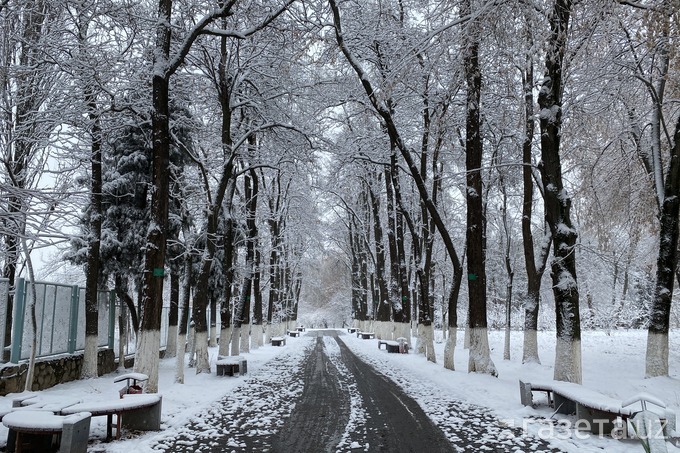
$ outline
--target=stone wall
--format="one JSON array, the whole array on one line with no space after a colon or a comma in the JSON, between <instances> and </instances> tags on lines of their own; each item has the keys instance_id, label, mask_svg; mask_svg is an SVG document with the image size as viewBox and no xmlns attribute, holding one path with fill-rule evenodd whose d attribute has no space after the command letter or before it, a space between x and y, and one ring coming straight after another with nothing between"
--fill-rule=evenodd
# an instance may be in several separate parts
<instances>
[{"instance_id":1,"label":"stone wall","mask_svg":"<svg viewBox=\"0 0 680 453\"><path fill-rule=\"evenodd\" d=\"M39 359L36 360L34 380L32 390L35 391L47 389L61 383L80 379L83 357L82 353L70 355L60 355L55 357ZM18 393L24 391L28 366L28 363L13 364L9 363L0 366L0 396L4 396L10 393ZM98 354L98 376L113 372L117 367L114 351L110 349L101 349ZM126 360L126 367L129 361Z\"/></svg>"}]
</instances>

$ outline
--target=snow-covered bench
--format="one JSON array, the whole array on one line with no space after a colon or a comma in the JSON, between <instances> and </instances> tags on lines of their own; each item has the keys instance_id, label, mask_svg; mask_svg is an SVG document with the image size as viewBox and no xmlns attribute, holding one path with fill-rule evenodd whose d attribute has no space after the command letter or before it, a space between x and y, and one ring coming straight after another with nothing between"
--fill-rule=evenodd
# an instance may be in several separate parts
<instances>
[{"instance_id":1,"label":"snow-covered bench","mask_svg":"<svg viewBox=\"0 0 680 453\"><path fill-rule=\"evenodd\" d=\"M557 413L568 414L575 414L577 420L585 426L589 426L592 433L600 435L606 434L610 435L620 429L626 430L628 419L634 416L639 411L631 407L632 398L624 402L614 398L607 396L578 384L560 381L544 381L524 382L520 380L520 395L521 403L526 406L534 406L533 399L533 392L543 392L547 394L549 405L553 407ZM675 414L665 413L663 422L675 429ZM653 396L635 396L635 398L647 398L647 402ZM654 399L655 404L659 403L664 407L664 403Z\"/></svg>"},{"instance_id":2,"label":"snow-covered bench","mask_svg":"<svg viewBox=\"0 0 680 453\"><path fill-rule=\"evenodd\" d=\"M375 338L375 333L373 332L367 332L357 331L356 334L357 334L357 338L367 339L371 339Z\"/></svg>"},{"instance_id":3,"label":"snow-covered bench","mask_svg":"<svg viewBox=\"0 0 680 453\"><path fill-rule=\"evenodd\" d=\"M2 422L4 426L8 428L7 452L21 451L23 447L27 446L33 451L53 451L56 446L59 453L86 453L89 435L91 416L90 412L77 412L67 416L57 415L48 410L14 410L4 416Z\"/></svg>"},{"instance_id":4,"label":"snow-covered bench","mask_svg":"<svg viewBox=\"0 0 680 453\"><path fill-rule=\"evenodd\" d=\"M121 428L145 431L160 430L162 398L160 394L125 394L120 398L89 401L69 406L60 412L65 415L81 412L89 412L93 416L107 416L107 440L112 440L113 416L116 415L116 438L120 438Z\"/></svg>"},{"instance_id":5,"label":"snow-covered bench","mask_svg":"<svg viewBox=\"0 0 680 453\"><path fill-rule=\"evenodd\" d=\"M272 346L284 346L286 343L286 338L284 337L273 337L272 336L271 341Z\"/></svg>"},{"instance_id":6,"label":"snow-covered bench","mask_svg":"<svg viewBox=\"0 0 680 453\"><path fill-rule=\"evenodd\" d=\"M288 330L288 335L292 337L299 337L300 335L300 331L296 330Z\"/></svg>"},{"instance_id":7,"label":"snow-covered bench","mask_svg":"<svg viewBox=\"0 0 680 453\"><path fill-rule=\"evenodd\" d=\"M386 340L378 340L378 349L381 349L381 345L385 345L385 348L388 353L408 353L408 344L404 338L400 338L398 341Z\"/></svg>"},{"instance_id":8,"label":"snow-covered bench","mask_svg":"<svg viewBox=\"0 0 680 453\"><path fill-rule=\"evenodd\" d=\"M216 363L216 376L232 376L236 373L239 373L239 375L245 375L247 372L247 361L245 357L241 356L218 356Z\"/></svg>"}]
</instances>

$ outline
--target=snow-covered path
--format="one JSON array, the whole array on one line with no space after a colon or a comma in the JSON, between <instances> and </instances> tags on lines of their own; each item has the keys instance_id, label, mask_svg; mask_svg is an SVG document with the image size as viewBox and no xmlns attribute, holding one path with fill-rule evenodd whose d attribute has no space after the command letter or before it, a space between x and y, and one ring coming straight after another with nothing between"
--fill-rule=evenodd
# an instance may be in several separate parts
<instances>
[{"instance_id":1,"label":"snow-covered path","mask_svg":"<svg viewBox=\"0 0 680 453\"><path fill-rule=\"evenodd\" d=\"M485 409L438 395L435 384L427 381L410 382L396 370L387 377L359 358L349 349L337 331L311 332L304 337L303 347L294 348L270 361L227 396L215 403L210 410L199 412L171 438L159 439L153 450L176 452L348 452L352 451L417 452L507 452L520 451L557 452L541 440L525 436L521 430L507 427ZM402 391L403 385L416 390L419 403Z\"/></svg>"}]
</instances>

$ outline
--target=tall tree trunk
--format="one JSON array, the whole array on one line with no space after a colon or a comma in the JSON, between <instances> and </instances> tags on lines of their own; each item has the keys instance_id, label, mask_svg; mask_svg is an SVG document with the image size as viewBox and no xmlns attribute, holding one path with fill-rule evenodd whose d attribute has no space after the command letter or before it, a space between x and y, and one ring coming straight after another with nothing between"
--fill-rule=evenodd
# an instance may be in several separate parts
<instances>
[{"instance_id":1,"label":"tall tree trunk","mask_svg":"<svg viewBox=\"0 0 680 453\"><path fill-rule=\"evenodd\" d=\"M252 345L253 348L258 348L263 345L263 300L261 286L261 261L262 261L260 248L258 246L255 251L255 255L253 281L253 323L251 336L253 340Z\"/></svg>"},{"instance_id":2,"label":"tall tree trunk","mask_svg":"<svg viewBox=\"0 0 680 453\"><path fill-rule=\"evenodd\" d=\"M397 243L396 234L396 220L398 215L395 204L391 171L391 166L386 166L384 172L386 190L387 206L387 237L390 268L389 293L389 297L392 308L392 316L395 323L403 323L405 314L400 288L401 277L400 272L400 260ZM397 150L393 150L393 155Z\"/></svg>"},{"instance_id":3,"label":"tall tree trunk","mask_svg":"<svg viewBox=\"0 0 680 453\"><path fill-rule=\"evenodd\" d=\"M162 302L169 201L169 153L170 143L169 120L169 74L167 70L167 63L170 53L172 0L159 0L154 59L154 68L152 82L152 137L153 141L152 160L153 171L150 225L147 234L143 281L143 296L140 304L141 308L140 329L135 359L135 371L148 375L149 379L145 387L145 392L154 393L158 392L158 374Z\"/></svg>"},{"instance_id":4,"label":"tall tree trunk","mask_svg":"<svg viewBox=\"0 0 680 453\"><path fill-rule=\"evenodd\" d=\"M568 40L568 31L572 0L556 0L550 19L551 32L545 61L546 67L545 75L538 99L540 108L541 148L542 161L540 167L542 183L544 189L546 222L550 229L553 240L553 258L551 270L556 317L556 349L554 379L579 383L582 379L581 352L581 335L579 309L579 292L577 283L575 249L577 235L570 218L571 200L563 186L560 153L560 144L562 121L562 96L563 62Z\"/></svg>"},{"instance_id":5,"label":"tall tree trunk","mask_svg":"<svg viewBox=\"0 0 680 453\"><path fill-rule=\"evenodd\" d=\"M246 223L247 227L246 254L245 274L242 285L240 300L235 315L234 322L235 328L240 330L242 343L239 348L240 352L249 352L250 313L251 309L252 286L255 268L255 251L257 239L256 210L257 206L258 184L258 180L256 172L252 170L245 174L244 179L244 194L246 202Z\"/></svg>"},{"instance_id":6,"label":"tall tree trunk","mask_svg":"<svg viewBox=\"0 0 680 453\"><path fill-rule=\"evenodd\" d=\"M485 249L485 226L482 196L483 192L481 170L483 153L480 126L481 69L479 63L479 30L474 21L470 22L464 34L463 49L464 69L467 87L466 135L465 139L466 153L466 179L467 221L466 240L469 306L468 327L470 331L470 349L468 371L485 373L497 376L497 371L490 355L487 328ZM466 17L471 14L471 0L464 0L461 9L461 16Z\"/></svg>"},{"instance_id":7,"label":"tall tree trunk","mask_svg":"<svg viewBox=\"0 0 680 453\"><path fill-rule=\"evenodd\" d=\"M377 333L377 337L391 339L386 337L385 329L390 320L391 306L388 293L386 279L386 269L385 246L383 236L383 230L380 215L380 202L373 190L371 186L371 181L380 179L374 173L366 185L366 190L369 196L372 216L373 234L375 253L375 279L377 284L376 319L379 323L379 328Z\"/></svg>"},{"instance_id":8,"label":"tall tree trunk","mask_svg":"<svg viewBox=\"0 0 680 453\"><path fill-rule=\"evenodd\" d=\"M535 125L534 121L533 70L532 56L527 51L526 66L523 76L525 120L525 134L522 147L523 157L523 203L521 224L525 265L527 277L527 293L525 299L524 317L523 363L535 362L540 363L537 334L540 303L540 290L541 282L546 266L550 248L550 235L546 236L547 241L540 250L537 265L535 253L532 226L534 187L532 165L533 167L532 148ZM527 24L528 44L533 45L533 39L530 25Z\"/></svg>"},{"instance_id":9,"label":"tall tree trunk","mask_svg":"<svg viewBox=\"0 0 680 453\"><path fill-rule=\"evenodd\" d=\"M193 266L191 257L190 255L185 258L185 265L183 290L181 300L181 317L178 328L178 332L176 354L176 367L175 382L180 383L184 383L184 369L186 354L187 337L190 323L189 314L191 296L191 292L193 277L192 272Z\"/></svg>"},{"instance_id":10,"label":"tall tree trunk","mask_svg":"<svg viewBox=\"0 0 680 453\"><path fill-rule=\"evenodd\" d=\"M664 189L664 198L661 208L659 250L657 265L656 285L650 313L650 320L648 330L645 377L669 376L669 339L668 339L675 269L678 263L678 245L680 202L680 118L678 118L674 134L668 173L665 180Z\"/></svg>"},{"instance_id":11,"label":"tall tree trunk","mask_svg":"<svg viewBox=\"0 0 680 453\"><path fill-rule=\"evenodd\" d=\"M91 153L91 168L90 221L88 242L85 299L85 346L83 362L83 367L81 373L81 378L94 378L98 376L97 358L98 354L98 337L99 331L98 318L98 293L100 278L100 251L103 213L102 202L102 160L101 146L102 142L100 121L94 94L88 85L85 95L90 123ZM86 39L87 30L81 31L81 38Z\"/></svg>"},{"instance_id":12,"label":"tall tree trunk","mask_svg":"<svg viewBox=\"0 0 680 453\"><path fill-rule=\"evenodd\" d=\"M170 274L170 298L169 317L166 349L165 356L167 358L175 357L177 352L177 341L178 329L179 313L180 295L181 277L178 272L175 271Z\"/></svg>"}]
</instances>

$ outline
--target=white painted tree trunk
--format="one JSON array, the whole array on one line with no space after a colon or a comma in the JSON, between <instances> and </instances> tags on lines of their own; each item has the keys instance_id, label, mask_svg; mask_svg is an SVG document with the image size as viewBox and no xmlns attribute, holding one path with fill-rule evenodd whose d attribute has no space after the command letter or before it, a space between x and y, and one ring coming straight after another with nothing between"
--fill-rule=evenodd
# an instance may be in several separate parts
<instances>
[{"instance_id":1,"label":"white painted tree trunk","mask_svg":"<svg viewBox=\"0 0 680 453\"><path fill-rule=\"evenodd\" d=\"M210 365L208 350L208 331L204 332L198 332L195 334L196 354L196 374L205 373L210 374L211 370Z\"/></svg>"},{"instance_id":2,"label":"white painted tree trunk","mask_svg":"<svg viewBox=\"0 0 680 453\"><path fill-rule=\"evenodd\" d=\"M444 369L455 370L454 360L456 343L457 339L457 327L448 327L448 336L445 343L444 354Z\"/></svg>"},{"instance_id":3,"label":"white painted tree trunk","mask_svg":"<svg viewBox=\"0 0 680 453\"><path fill-rule=\"evenodd\" d=\"M191 322L189 332L189 356L188 367L193 368L196 363L196 358L195 354L196 350L196 333L193 322L192 324Z\"/></svg>"},{"instance_id":4,"label":"white painted tree trunk","mask_svg":"<svg viewBox=\"0 0 680 453\"><path fill-rule=\"evenodd\" d=\"M487 328L479 327L474 328L468 327L470 338L470 345L468 367L468 372L474 372L488 374L494 376L498 375L495 365L491 359L489 346Z\"/></svg>"},{"instance_id":5,"label":"white painted tree trunk","mask_svg":"<svg viewBox=\"0 0 680 453\"><path fill-rule=\"evenodd\" d=\"M424 326L423 330L424 332L423 338L425 345L425 352L427 360L433 363L436 363L436 356L434 348L434 327L431 323L429 326Z\"/></svg>"},{"instance_id":6,"label":"white painted tree trunk","mask_svg":"<svg viewBox=\"0 0 680 453\"><path fill-rule=\"evenodd\" d=\"M374 328L375 338L383 340L384 339L388 339L385 337L384 328L384 323L381 321L375 321L374 326Z\"/></svg>"},{"instance_id":7,"label":"white painted tree trunk","mask_svg":"<svg viewBox=\"0 0 680 453\"><path fill-rule=\"evenodd\" d=\"M646 357L645 364L646 365L645 376L649 378L650 377L669 376L669 338L667 334L648 332Z\"/></svg>"},{"instance_id":8,"label":"white painted tree trunk","mask_svg":"<svg viewBox=\"0 0 680 453\"><path fill-rule=\"evenodd\" d=\"M183 384L184 382L184 377L185 355L186 334L182 334L177 336L176 355L176 363L175 382Z\"/></svg>"},{"instance_id":9,"label":"white painted tree trunk","mask_svg":"<svg viewBox=\"0 0 680 453\"><path fill-rule=\"evenodd\" d=\"M266 324L266 326L264 328L264 343L266 344L270 344L271 342L272 332L272 328L271 324Z\"/></svg>"},{"instance_id":10,"label":"white painted tree trunk","mask_svg":"<svg viewBox=\"0 0 680 453\"><path fill-rule=\"evenodd\" d=\"M86 379L94 378L98 377L97 363L98 349L98 336L94 335L87 335L85 339L85 347L83 364L81 374L81 378ZM89 361L85 359L89 357Z\"/></svg>"},{"instance_id":11,"label":"white painted tree trunk","mask_svg":"<svg viewBox=\"0 0 680 453\"><path fill-rule=\"evenodd\" d=\"M533 329L526 329L524 333L523 356L522 363L534 363L541 364L538 352L538 344L537 331Z\"/></svg>"},{"instance_id":12,"label":"white painted tree trunk","mask_svg":"<svg viewBox=\"0 0 680 453\"><path fill-rule=\"evenodd\" d=\"M510 360L511 356L510 355L510 341L511 329L508 327L505 328L504 347L504 357L503 355L504 360Z\"/></svg>"},{"instance_id":13,"label":"white painted tree trunk","mask_svg":"<svg viewBox=\"0 0 680 453\"><path fill-rule=\"evenodd\" d=\"M556 342L556 349L554 373L554 379L557 380L571 382L581 384L582 380L581 349L581 344L579 340L565 339L557 337Z\"/></svg>"},{"instance_id":14,"label":"white painted tree trunk","mask_svg":"<svg viewBox=\"0 0 680 453\"><path fill-rule=\"evenodd\" d=\"M158 375L160 340L160 330L144 330L140 329L138 336L138 342L135 357L135 362L134 371L140 373L146 374L149 378L144 388L146 393L158 393Z\"/></svg>"},{"instance_id":15,"label":"white painted tree trunk","mask_svg":"<svg viewBox=\"0 0 680 453\"><path fill-rule=\"evenodd\" d=\"M216 326L210 326L209 328L210 332L209 341L209 347L217 347L218 343L217 342L217 330Z\"/></svg>"},{"instance_id":16,"label":"white painted tree trunk","mask_svg":"<svg viewBox=\"0 0 680 453\"><path fill-rule=\"evenodd\" d=\"M415 349L418 354L423 354L423 356L426 352L426 348L423 329L423 326L419 324L417 327L416 342Z\"/></svg>"},{"instance_id":17,"label":"white painted tree trunk","mask_svg":"<svg viewBox=\"0 0 680 453\"><path fill-rule=\"evenodd\" d=\"M252 339L251 349L258 349L264 345L264 336L263 325L253 325L252 331L251 335Z\"/></svg>"},{"instance_id":18,"label":"white painted tree trunk","mask_svg":"<svg viewBox=\"0 0 680 453\"><path fill-rule=\"evenodd\" d=\"M178 329L176 325L174 326L169 326L167 336L167 342L165 358L171 358L176 356L177 348L177 339Z\"/></svg>"},{"instance_id":19,"label":"white painted tree trunk","mask_svg":"<svg viewBox=\"0 0 680 453\"><path fill-rule=\"evenodd\" d=\"M218 355L225 356L229 356L229 349L231 341L232 329L231 327L221 329L219 347L218 351Z\"/></svg>"},{"instance_id":20,"label":"white painted tree trunk","mask_svg":"<svg viewBox=\"0 0 680 453\"><path fill-rule=\"evenodd\" d=\"M231 344L231 349L230 356L238 356L240 353L240 347L241 327L232 327Z\"/></svg>"},{"instance_id":21,"label":"white painted tree trunk","mask_svg":"<svg viewBox=\"0 0 680 453\"><path fill-rule=\"evenodd\" d=\"M240 330L241 339L240 340L240 353L246 353L250 352L250 323L244 329L243 326Z\"/></svg>"},{"instance_id":22,"label":"white painted tree trunk","mask_svg":"<svg viewBox=\"0 0 680 453\"><path fill-rule=\"evenodd\" d=\"M400 323L398 326L396 336L397 338L401 337L406 338L410 345L411 345L412 340L411 325L410 323Z\"/></svg>"}]
</instances>

